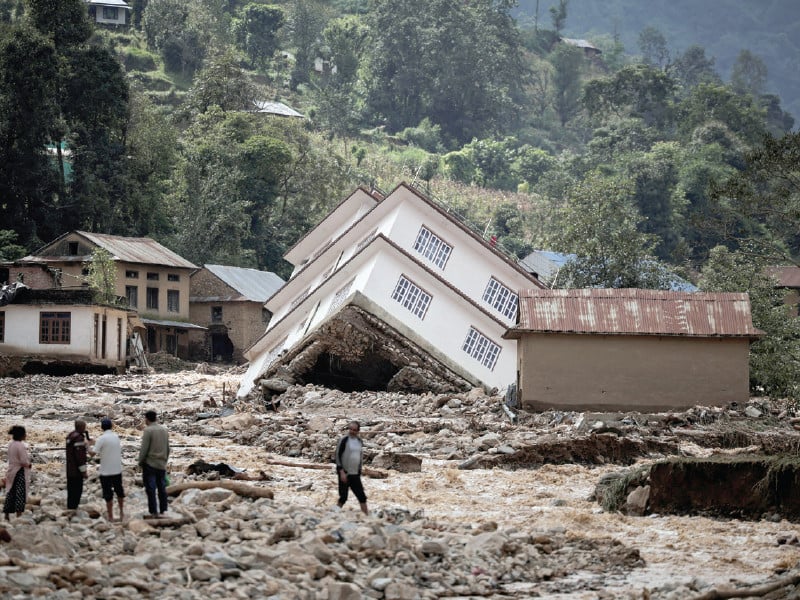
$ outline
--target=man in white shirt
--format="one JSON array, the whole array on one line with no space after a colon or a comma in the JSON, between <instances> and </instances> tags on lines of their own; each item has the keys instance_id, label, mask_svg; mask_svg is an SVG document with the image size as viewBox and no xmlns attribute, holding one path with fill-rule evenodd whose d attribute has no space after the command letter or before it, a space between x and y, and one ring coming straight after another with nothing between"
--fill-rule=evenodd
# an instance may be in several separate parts
<instances>
[{"instance_id":1,"label":"man in white shirt","mask_svg":"<svg viewBox=\"0 0 800 600\"><path fill-rule=\"evenodd\" d=\"M365 494L361 480L363 442L359 436L360 426L357 421L353 421L348 424L348 434L340 439L336 447L335 459L339 493L338 505L340 509L348 499L348 490L352 490L357 499L364 514L368 516L367 498Z\"/></svg>"},{"instance_id":2,"label":"man in white shirt","mask_svg":"<svg viewBox=\"0 0 800 600\"><path fill-rule=\"evenodd\" d=\"M113 497L116 493L119 507L119 519L124 520L124 492L122 482L122 466L121 443L118 435L111 430L113 425L111 419L105 418L101 422L102 434L96 440L92 454L98 456L100 460L99 473L103 497L106 502L109 521L113 521Z\"/></svg>"}]
</instances>

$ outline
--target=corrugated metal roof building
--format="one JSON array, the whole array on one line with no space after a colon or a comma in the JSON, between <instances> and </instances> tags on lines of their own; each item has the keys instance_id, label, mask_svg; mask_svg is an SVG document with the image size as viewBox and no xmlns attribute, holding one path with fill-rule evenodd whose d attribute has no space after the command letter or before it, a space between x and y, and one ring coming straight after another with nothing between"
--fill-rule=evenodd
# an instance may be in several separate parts
<instances>
[{"instance_id":1,"label":"corrugated metal roof building","mask_svg":"<svg viewBox=\"0 0 800 600\"><path fill-rule=\"evenodd\" d=\"M713 405L747 401L749 394L749 343L761 334L753 327L748 295L735 293L694 293L633 289L595 289L549 290L521 290L518 324L507 331L504 337L518 340L518 395L523 407L535 410L555 408L582 410L666 410L690 407L698 404Z\"/></svg>"}]
</instances>

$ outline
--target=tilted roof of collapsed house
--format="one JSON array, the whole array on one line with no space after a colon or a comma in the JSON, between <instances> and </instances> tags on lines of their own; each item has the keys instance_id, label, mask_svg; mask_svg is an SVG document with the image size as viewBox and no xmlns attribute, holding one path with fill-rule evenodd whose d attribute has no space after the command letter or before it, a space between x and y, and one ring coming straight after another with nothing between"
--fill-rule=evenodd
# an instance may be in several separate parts
<instances>
[{"instance_id":1,"label":"tilted roof of collapsed house","mask_svg":"<svg viewBox=\"0 0 800 600\"><path fill-rule=\"evenodd\" d=\"M241 294L240 300L263 302L284 285L285 281L273 272L263 271L255 269L209 264L203 266L223 282Z\"/></svg>"},{"instance_id":2,"label":"tilted roof of collapsed house","mask_svg":"<svg viewBox=\"0 0 800 600\"><path fill-rule=\"evenodd\" d=\"M80 258L76 256L47 254L48 249L54 247L65 238L73 234L82 237L90 243L109 252L116 261L172 267L194 269L199 267L149 237L127 237L81 231L74 231L63 234L25 258L21 261L39 261L52 257L57 257L61 260L68 258ZM90 257L85 255L84 260Z\"/></svg>"},{"instance_id":3,"label":"tilted roof of collapsed house","mask_svg":"<svg viewBox=\"0 0 800 600\"><path fill-rule=\"evenodd\" d=\"M259 113L263 113L286 117L305 118L304 115L285 104L277 101L262 101L254 100L253 103L255 107L254 112Z\"/></svg>"},{"instance_id":4,"label":"tilted roof of collapsed house","mask_svg":"<svg viewBox=\"0 0 800 600\"><path fill-rule=\"evenodd\" d=\"M561 289L549 290L533 289L520 291L519 323L506 332L505 339L519 339L523 333L561 333L615 335L650 335L700 337L744 337L755 339L763 333L752 325L749 296L745 293L730 293L682 292L635 289Z\"/></svg>"}]
</instances>

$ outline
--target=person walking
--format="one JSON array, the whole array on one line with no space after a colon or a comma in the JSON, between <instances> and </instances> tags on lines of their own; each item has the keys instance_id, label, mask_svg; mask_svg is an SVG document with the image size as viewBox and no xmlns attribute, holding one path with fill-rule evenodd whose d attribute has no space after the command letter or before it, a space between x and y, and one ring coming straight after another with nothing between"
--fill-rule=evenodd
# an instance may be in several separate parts
<instances>
[{"instance_id":1,"label":"person walking","mask_svg":"<svg viewBox=\"0 0 800 600\"><path fill-rule=\"evenodd\" d=\"M166 489L166 467L170 452L168 431L158 422L156 412L151 410L145 413L145 427L142 438L138 462L142 470L142 477L148 500L148 510L150 518L156 518L166 512L168 508Z\"/></svg>"},{"instance_id":2,"label":"person walking","mask_svg":"<svg viewBox=\"0 0 800 600\"><path fill-rule=\"evenodd\" d=\"M8 433L12 438L7 451L8 466L4 482L6 493L3 510L6 521L10 520L10 513L15 512L17 517L21 516L25 508L30 483L31 461L25 441L26 437L26 428L16 425L11 427Z\"/></svg>"},{"instance_id":3,"label":"person walking","mask_svg":"<svg viewBox=\"0 0 800 600\"><path fill-rule=\"evenodd\" d=\"M87 464L87 458L88 444L91 440L87 431L85 420L77 419L74 424L75 428L67 437L66 444L67 495L67 510L74 510L78 508L82 495L84 480L88 477Z\"/></svg>"},{"instance_id":4,"label":"person walking","mask_svg":"<svg viewBox=\"0 0 800 600\"><path fill-rule=\"evenodd\" d=\"M368 515L367 498L365 494L361 480L363 445L361 438L359 437L360 425L357 421L353 421L348 424L348 434L341 438L337 445L335 458L339 495L338 506L342 508L348 498L348 490L352 490L360 504L363 514Z\"/></svg>"},{"instance_id":5,"label":"person walking","mask_svg":"<svg viewBox=\"0 0 800 600\"><path fill-rule=\"evenodd\" d=\"M102 491L102 496L106 503L108 520L113 522L113 498L116 493L119 509L119 521L124 520L124 500L125 496L122 478L122 460L121 443L118 435L112 431L113 424L110 418L103 418L101 422L102 434L98 437L90 454L98 456L100 461L98 472Z\"/></svg>"}]
</instances>

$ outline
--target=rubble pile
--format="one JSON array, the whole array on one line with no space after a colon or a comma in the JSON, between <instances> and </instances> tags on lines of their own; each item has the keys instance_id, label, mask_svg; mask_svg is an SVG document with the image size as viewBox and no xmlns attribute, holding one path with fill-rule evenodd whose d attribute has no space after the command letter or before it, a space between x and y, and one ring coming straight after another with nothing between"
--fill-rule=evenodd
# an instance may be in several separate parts
<instances>
[{"instance_id":1,"label":"rubble pile","mask_svg":"<svg viewBox=\"0 0 800 600\"><path fill-rule=\"evenodd\" d=\"M288 385L275 411L259 400L235 401L239 370L199 369L174 373L0 379L0 419L6 430L13 424L25 425L35 466L30 509L6 525L12 541L0 544L0 596L64 598L299 598L337 600L364 598L403 600L437 598L693 598L725 588L770 585L775 599L796 593L800 543L795 525L778 517L754 522L721 522L703 517L655 515L642 519L604 510L592 497L598 480L633 462L640 464L674 455L703 457L715 452L735 453L798 444L791 407L754 401L746 407L698 408L678 414L651 415L550 412L509 416L502 399L477 390L454 393L342 392L312 385ZM94 465L78 512L65 511L64 440L76 417L86 418L91 436L99 435L99 418L111 417L123 444L126 520L107 522ZM143 519L147 501L135 466L144 410L155 409L171 434L170 479L175 493L166 519ZM363 516L354 500L339 509L331 460L336 441L352 419L360 420L368 471L364 480L372 514ZM709 438L726 447L710 447Z\"/></svg>"}]
</instances>

